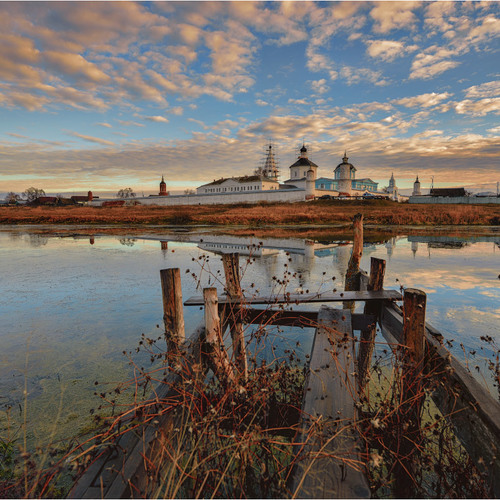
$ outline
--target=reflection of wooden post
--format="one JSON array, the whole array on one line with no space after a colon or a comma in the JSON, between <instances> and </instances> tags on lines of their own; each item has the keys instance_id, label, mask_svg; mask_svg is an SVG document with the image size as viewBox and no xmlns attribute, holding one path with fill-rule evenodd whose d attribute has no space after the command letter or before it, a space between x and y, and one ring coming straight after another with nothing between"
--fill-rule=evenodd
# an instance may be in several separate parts
<instances>
[{"instance_id":1,"label":"reflection of wooden post","mask_svg":"<svg viewBox=\"0 0 500 500\"><path fill-rule=\"evenodd\" d=\"M368 379L368 374L371 363L372 354L373 354L376 331L376 322L366 329L361 331L359 352L358 357L358 386L360 391L363 389ZM371 260L370 275L368 285L368 290L382 290L384 280L386 261L372 257ZM367 301L364 310L364 314L374 315L378 315L380 311L380 305L375 301Z\"/></svg>"},{"instance_id":2,"label":"reflection of wooden post","mask_svg":"<svg viewBox=\"0 0 500 500\"><path fill-rule=\"evenodd\" d=\"M225 315L231 317L230 331L232 339L233 351L236 365L239 371L243 381L247 381L248 371L248 365L247 361L243 325L239 320L240 312L240 306L235 304L227 304L225 310ZM226 279L226 287L228 296L233 299L241 299L243 296L240 283L239 264L239 253L231 253L229 254L224 254L222 258L223 262Z\"/></svg>"},{"instance_id":3,"label":"reflection of wooden post","mask_svg":"<svg viewBox=\"0 0 500 500\"><path fill-rule=\"evenodd\" d=\"M354 233L354 237L353 246L345 278L345 291L352 291L359 290L359 279L360 263L362 255L363 245L363 215L359 213L355 215L353 219ZM350 309L353 313L355 305L353 301L346 301L343 305L343 309Z\"/></svg>"},{"instance_id":4,"label":"reflection of wooden post","mask_svg":"<svg viewBox=\"0 0 500 500\"><path fill-rule=\"evenodd\" d=\"M168 351L174 353L178 353L180 343L184 341L185 335L182 296L181 280L179 267L160 270L163 303L165 334Z\"/></svg>"},{"instance_id":5,"label":"reflection of wooden post","mask_svg":"<svg viewBox=\"0 0 500 500\"><path fill-rule=\"evenodd\" d=\"M405 349L403 359L400 416L400 420L405 428L398 430L399 443L398 457L399 461L395 469L396 487L396 498L413 498L416 494L413 478L416 469L415 465L421 439L420 427L422 406L425 396L423 389L422 377L424 365L425 341L425 320L426 294L419 290L409 288L405 290L403 312L403 342Z\"/></svg>"},{"instance_id":6,"label":"reflection of wooden post","mask_svg":"<svg viewBox=\"0 0 500 500\"><path fill-rule=\"evenodd\" d=\"M208 358L207 360L215 374L223 385L227 385L235 382L234 374L226 352L224 346L221 331L221 325L218 310L218 301L216 288L205 288L203 292L205 308L205 322L206 342L208 349Z\"/></svg>"}]
</instances>

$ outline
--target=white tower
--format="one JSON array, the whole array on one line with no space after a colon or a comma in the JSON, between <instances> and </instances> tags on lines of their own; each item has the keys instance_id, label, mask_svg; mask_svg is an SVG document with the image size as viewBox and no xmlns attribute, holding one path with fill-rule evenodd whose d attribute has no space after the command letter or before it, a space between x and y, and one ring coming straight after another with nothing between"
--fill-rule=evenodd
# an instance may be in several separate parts
<instances>
[{"instance_id":1,"label":"white tower","mask_svg":"<svg viewBox=\"0 0 500 500\"><path fill-rule=\"evenodd\" d=\"M338 191L350 195L352 192L352 180L354 177L355 168L348 162L348 158L345 151L342 163L338 165L335 171L335 178L338 179Z\"/></svg>"},{"instance_id":2,"label":"white tower","mask_svg":"<svg viewBox=\"0 0 500 500\"><path fill-rule=\"evenodd\" d=\"M421 194L420 183L417 174L416 180L414 183L413 189L412 196L420 196Z\"/></svg>"},{"instance_id":3,"label":"white tower","mask_svg":"<svg viewBox=\"0 0 500 500\"><path fill-rule=\"evenodd\" d=\"M390 198L395 201L398 201L398 188L397 188L395 179L393 173L391 173L391 177L389 181L389 185L387 189L388 193L390 194Z\"/></svg>"},{"instance_id":4,"label":"white tower","mask_svg":"<svg viewBox=\"0 0 500 500\"><path fill-rule=\"evenodd\" d=\"M315 171L311 168L309 168L309 169L306 173L306 181L305 196L306 200L314 199L315 191L315 185L316 175Z\"/></svg>"}]
</instances>

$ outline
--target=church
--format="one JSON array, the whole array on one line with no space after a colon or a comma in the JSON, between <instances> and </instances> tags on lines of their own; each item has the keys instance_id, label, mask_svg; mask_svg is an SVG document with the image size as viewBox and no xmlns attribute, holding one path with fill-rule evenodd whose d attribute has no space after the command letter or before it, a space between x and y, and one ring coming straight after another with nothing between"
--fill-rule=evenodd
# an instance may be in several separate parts
<instances>
[{"instance_id":1,"label":"church","mask_svg":"<svg viewBox=\"0 0 500 500\"><path fill-rule=\"evenodd\" d=\"M283 183L289 187L303 187L305 183L308 169L312 171L314 175L315 185L315 196L318 197L323 195L342 196L361 196L367 193L377 193L378 183L375 182L368 178L356 179L356 173L357 169L349 162L345 151L342 161L334 170L334 178L322 177L317 178L317 172L318 166L308 158L307 149L304 144L300 150L300 155L295 163L290 166L290 178Z\"/></svg>"},{"instance_id":2,"label":"church","mask_svg":"<svg viewBox=\"0 0 500 500\"><path fill-rule=\"evenodd\" d=\"M280 184L278 180L279 173L273 148L271 144L267 147L267 155L263 166L258 168L253 175L217 179L196 189L197 195L208 194L215 194L253 192L257 191L305 189L308 181L308 177L314 181L314 198L324 195L339 196L362 196L366 193L377 193L378 184L368 178L356 178L356 168L349 162L345 152L342 162L334 169L334 178L318 177L318 165L309 159L306 145L302 145L298 159L289 168L289 178Z\"/></svg>"}]
</instances>

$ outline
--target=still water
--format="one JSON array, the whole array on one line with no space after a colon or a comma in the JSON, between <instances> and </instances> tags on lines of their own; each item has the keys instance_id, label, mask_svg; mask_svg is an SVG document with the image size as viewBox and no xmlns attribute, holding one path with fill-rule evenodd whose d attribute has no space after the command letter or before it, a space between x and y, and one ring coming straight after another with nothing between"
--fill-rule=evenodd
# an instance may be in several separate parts
<instances>
[{"instance_id":1,"label":"still water","mask_svg":"<svg viewBox=\"0 0 500 500\"><path fill-rule=\"evenodd\" d=\"M186 232L144 237L108 236L83 237L77 236L38 235L28 230L4 228L0 233L0 409L10 408L12 422L22 419L26 408L30 441L40 445L52 438L70 437L87 423L90 408L97 406L94 381L113 383L130 378L132 368L122 351L134 352L142 333L150 337L161 336L162 310L159 270L179 266L183 280L183 298L201 294L201 288L210 285L222 290L220 252L240 252L243 271L242 286L250 293L282 292L273 277L290 279L285 291L341 289L352 246L349 241L314 242L296 239L247 238ZM398 289L402 286L422 289L428 294L427 321L439 329L448 340L454 339L453 351L459 358L473 350L479 353L475 359L491 356L492 348L479 338L488 335L500 346L500 237L455 238L440 236L402 236L364 246L362 268L368 270L371 256L387 260L385 288ZM282 337L280 350L299 340L305 352L311 347L312 331L295 328ZM185 310L186 332L192 331L202 319L203 311L195 307ZM147 356L133 353L136 363L147 363ZM15 422L9 430L16 433Z\"/></svg>"}]
</instances>

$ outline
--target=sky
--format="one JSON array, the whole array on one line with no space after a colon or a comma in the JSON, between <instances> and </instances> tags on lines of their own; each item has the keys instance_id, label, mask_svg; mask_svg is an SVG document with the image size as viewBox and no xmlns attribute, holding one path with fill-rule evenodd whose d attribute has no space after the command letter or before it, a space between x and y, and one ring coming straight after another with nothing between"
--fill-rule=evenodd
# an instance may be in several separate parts
<instances>
[{"instance_id":1,"label":"sky","mask_svg":"<svg viewBox=\"0 0 500 500\"><path fill-rule=\"evenodd\" d=\"M500 179L500 4L496 2L104 2L1 2L0 12L0 192L22 192L31 185L49 192L113 192L129 186L138 194L157 193L162 174L170 191L179 192L218 178L250 174L261 164L266 146L272 140L280 164L281 180L285 181L303 143L307 146L310 159L319 166L318 175L331 178L345 151L360 178L369 177L384 187L393 172L398 188L410 188L417 174L424 189L434 180L434 186L473 186L492 189Z\"/></svg>"}]
</instances>

